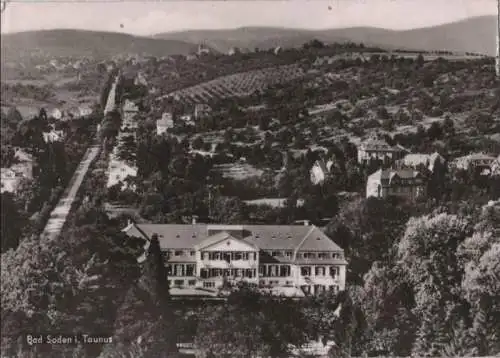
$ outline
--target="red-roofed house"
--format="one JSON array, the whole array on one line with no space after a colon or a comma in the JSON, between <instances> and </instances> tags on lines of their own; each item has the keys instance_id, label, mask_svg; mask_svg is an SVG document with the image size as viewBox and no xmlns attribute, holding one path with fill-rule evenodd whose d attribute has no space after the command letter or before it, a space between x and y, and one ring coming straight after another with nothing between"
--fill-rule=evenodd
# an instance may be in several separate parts
<instances>
[{"instance_id":1,"label":"red-roofed house","mask_svg":"<svg viewBox=\"0 0 500 358\"><path fill-rule=\"evenodd\" d=\"M294 291L293 296L302 296L306 294L314 294L329 290L339 291L345 289L346 261L344 257L344 251L318 228L314 226L240 225L223 225L201 224L182 225L170 224L140 224L130 223L123 231L129 236L142 238L148 241L154 234L158 235L161 249L165 252L169 273L170 287L202 290L215 292L222 287L224 279L233 282L241 280L257 284L264 288L272 289L276 294L291 295L289 291Z\"/></svg>"}]
</instances>

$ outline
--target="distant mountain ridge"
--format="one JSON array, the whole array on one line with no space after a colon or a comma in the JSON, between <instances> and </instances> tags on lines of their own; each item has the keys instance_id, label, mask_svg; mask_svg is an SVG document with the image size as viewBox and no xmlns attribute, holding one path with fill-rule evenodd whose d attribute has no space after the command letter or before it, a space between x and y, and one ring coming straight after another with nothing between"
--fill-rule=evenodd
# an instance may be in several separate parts
<instances>
[{"instance_id":1,"label":"distant mountain ridge","mask_svg":"<svg viewBox=\"0 0 500 358\"><path fill-rule=\"evenodd\" d=\"M496 16L481 16L436 26L407 30L393 30L371 27L359 27L319 30L310 30L264 27L247 27L224 30L194 30L156 34L152 38L182 41L196 44L203 43L221 52L226 52L232 47L236 47L253 50L254 48L267 49L278 46L287 47L297 47L308 41L315 38L326 43L351 41L391 49L395 48L433 51L438 50L444 50L456 52L473 52L493 56L496 51L495 43L496 31Z\"/></svg>"},{"instance_id":2,"label":"distant mountain ridge","mask_svg":"<svg viewBox=\"0 0 500 358\"><path fill-rule=\"evenodd\" d=\"M91 56L101 59L108 59L113 56L130 53L144 53L155 56L164 56L176 54L187 54L197 50L197 46L180 40L172 40L156 39L149 37L142 37L121 33L65 29L31 31L1 35L1 42L2 60L16 61L23 57L38 53L50 57L80 57Z\"/></svg>"}]
</instances>

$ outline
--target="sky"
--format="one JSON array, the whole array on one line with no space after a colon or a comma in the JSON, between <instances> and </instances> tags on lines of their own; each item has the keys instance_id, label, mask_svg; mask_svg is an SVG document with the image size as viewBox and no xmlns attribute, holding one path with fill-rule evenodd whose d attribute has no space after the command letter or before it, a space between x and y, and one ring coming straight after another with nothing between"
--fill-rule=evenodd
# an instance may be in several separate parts
<instances>
[{"instance_id":1,"label":"sky","mask_svg":"<svg viewBox=\"0 0 500 358\"><path fill-rule=\"evenodd\" d=\"M295 28L318 29L363 26L371 26L392 29L409 29L436 25L455 21L470 17L496 14L496 0L290 0L286 1L280 0L257 1L253 0L206 1L116 0L97 1L93 0L81 0L77 2L54 0L16 0L10 2L2 14L1 33L46 29L65 28L120 32L146 36L157 33L178 31L192 29L223 29L250 26L265 26Z\"/></svg>"}]
</instances>

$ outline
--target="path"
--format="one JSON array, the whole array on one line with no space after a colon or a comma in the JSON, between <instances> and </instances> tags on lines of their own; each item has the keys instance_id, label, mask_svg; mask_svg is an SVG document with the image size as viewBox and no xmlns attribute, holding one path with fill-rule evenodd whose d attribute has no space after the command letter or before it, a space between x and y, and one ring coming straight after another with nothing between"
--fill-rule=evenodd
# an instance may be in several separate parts
<instances>
[{"instance_id":1,"label":"path","mask_svg":"<svg viewBox=\"0 0 500 358\"><path fill-rule=\"evenodd\" d=\"M91 164L100 152L100 145L94 145L88 149L70 181L68 187L63 194L58 203L52 212L43 232L41 236L50 239L55 239L60 233L65 223L77 194L80 187Z\"/></svg>"},{"instance_id":2,"label":"path","mask_svg":"<svg viewBox=\"0 0 500 358\"><path fill-rule=\"evenodd\" d=\"M76 196L92 162L94 161L100 152L101 146L98 139L98 133L92 146L88 148L60 199L56 206L51 213L50 217L40 237L51 240L56 239L60 234L70 212ZM110 91L104 113L105 114L115 108L115 97L117 81L115 81Z\"/></svg>"}]
</instances>

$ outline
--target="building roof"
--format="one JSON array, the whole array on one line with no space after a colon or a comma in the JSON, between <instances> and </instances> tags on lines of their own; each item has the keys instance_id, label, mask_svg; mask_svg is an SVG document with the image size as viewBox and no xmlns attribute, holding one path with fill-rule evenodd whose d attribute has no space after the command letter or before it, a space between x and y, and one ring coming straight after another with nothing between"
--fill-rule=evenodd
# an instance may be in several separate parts
<instances>
[{"instance_id":1,"label":"building roof","mask_svg":"<svg viewBox=\"0 0 500 358\"><path fill-rule=\"evenodd\" d=\"M317 226L287 225L221 225L199 224L136 224L132 223L123 230L127 235L132 236L150 238L156 233L159 238L160 246L164 249L191 249L196 247L206 240L219 240L223 237L231 236L242 240L260 249L269 250L328 251L344 251L328 237Z\"/></svg>"},{"instance_id":2,"label":"building roof","mask_svg":"<svg viewBox=\"0 0 500 358\"><path fill-rule=\"evenodd\" d=\"M429 164L430 160L430 155L426 154L417 153L413 154L407 154L403 159L403 163L408 166L414 166L423 165L427 166Z\"/></svg>"},{"instance_id":3,"label":"building roof","mask_svg":"<svg viewBox=\"0 0 500 358\"><path fill-rule=\"evenodd\" d=\"M374 173L369 176L369 180L374 180L387 181L390 183L396 177L403 179L413 179L420 175L418 171L408 168L401 169L380 169Z\"/></svg>"},{"instance_id":4,"label":"building roof","mask_svg":"<svg viewBox=\"0 0 500 358\"><path fill-rule=\"evenodd\" d=\"M370 151L385 151L389 152L408 151L407 149L399 145L394 146L390 146L385 140L375 139L372 138L365 141L360 144L360 147L365 150Z\"/></svg>"},{"instance_id":5,"label":"building roof","mask_svg":"<svg viewBox=\"0 0 500 358\"><path fill-rule=\"evenodd\" d=\"M17 148L15 152L15 156L19 161L24 162L32 162L33 160L33 156L25 151L19 148Z\"/></svg>"}]
</instances>

